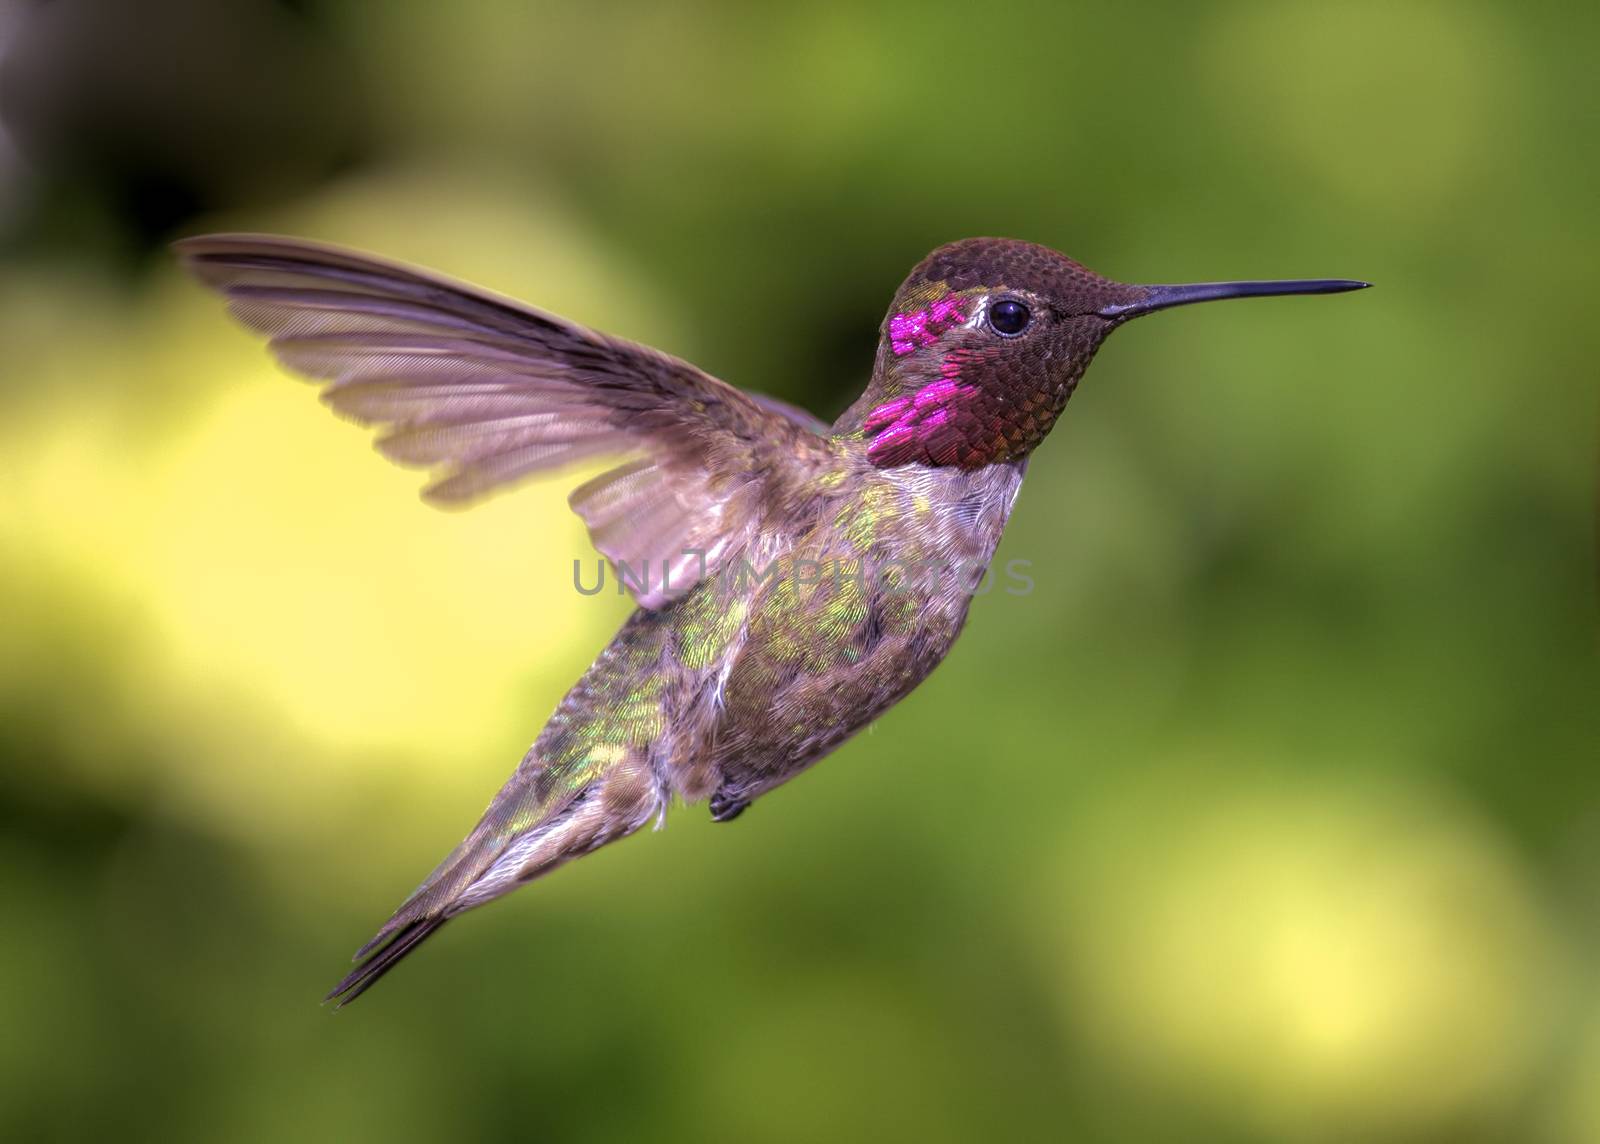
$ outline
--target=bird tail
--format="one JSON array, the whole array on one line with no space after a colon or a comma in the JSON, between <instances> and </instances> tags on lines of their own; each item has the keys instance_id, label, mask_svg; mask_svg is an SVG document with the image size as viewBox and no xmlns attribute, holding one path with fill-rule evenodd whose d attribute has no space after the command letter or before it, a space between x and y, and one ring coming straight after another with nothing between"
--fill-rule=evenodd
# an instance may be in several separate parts
<instances>
[{"instance_id":1,"label":"bird tail","mask_svg":"<svg viewBox=\"0 0 1600 1144\"><path fill-rule=\"evenodd\" d=\"M540 758L534 749L498 794L476 827L355 955L358 964L324 999L341 1007L358 997L455 915L499 897L579 856L632 833L666 808L668 794L655 775L644 748L591 749L578 767Z\"/></svg>"},{"instance_id":2,"label":"bird tail","mask_svg":"<svg viewBox=\"0 0 1600 1144\"><path fill-rule=\"evenodd\" d=\"M441 915L407 921L376 950L364 959L325 996L324 1002L336 1002L336 1007L340 1008L356 999L429 936L440 928L449 919ZM357 960L364 955L358 952Z\"/></svg>"}]
</instances>

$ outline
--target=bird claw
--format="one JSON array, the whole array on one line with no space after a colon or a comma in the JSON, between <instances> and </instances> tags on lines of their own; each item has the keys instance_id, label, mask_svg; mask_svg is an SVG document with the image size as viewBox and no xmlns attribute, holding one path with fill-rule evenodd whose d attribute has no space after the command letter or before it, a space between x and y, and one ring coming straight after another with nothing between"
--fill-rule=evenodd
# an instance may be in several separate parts
<instances>
[{"instance_id":1,"label":"bird claw","mask_svg":"<svg viewBox=\"0 0 1600 1144\"><path fill-rule=\"evenodd\" d=\"M718 791L710 799L711 818L715 822L728 822L738 817L750 804L751 800L743 799Z\"/></svg>"}]
</instances>

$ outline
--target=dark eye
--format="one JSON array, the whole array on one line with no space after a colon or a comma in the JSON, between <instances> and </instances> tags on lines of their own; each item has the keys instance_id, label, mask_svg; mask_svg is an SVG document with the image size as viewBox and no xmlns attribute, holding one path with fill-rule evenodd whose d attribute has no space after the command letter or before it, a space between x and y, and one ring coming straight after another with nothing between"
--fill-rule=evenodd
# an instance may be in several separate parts
<instances>
[{"instance_id":1,"label":"dark eye","mask_svg":"<svg viewBox=\"0 0 1600 1144\"><path fill-rule=\"evenodd\" d=\"M989 323L995 332L1003 336L1012 337L1021 334L1029 325L1031 318L1030 312L1026 306L1016 300L1004 299L993 304L989 310Z\"/></svg>"}]
</instances>

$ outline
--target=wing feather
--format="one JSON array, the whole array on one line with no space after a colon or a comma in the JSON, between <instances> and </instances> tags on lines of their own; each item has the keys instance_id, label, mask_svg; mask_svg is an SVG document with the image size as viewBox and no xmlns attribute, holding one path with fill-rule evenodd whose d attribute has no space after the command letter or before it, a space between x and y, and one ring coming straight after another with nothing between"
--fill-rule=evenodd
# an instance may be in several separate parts
<instances>
[{"instance_id":1,"label":"wing feather","mask_svg":"<svg viewBox=\"0 0 1600 1144\"><path fill-rule=\"evenodd\" d=\"M266 335L277 359L293 371L328 382L321 397L339 415L379 429L378 449L391 460L434 470L423 497L444 507L468 504L528 477L599 457L617 457L621 464L576 489L569 498L601 552L635 572L628 584L645 607L662 606L730 548L730 539L784 493L784 481L803 479L803 457L823 455L826 426L809 414L771 398L745 394L678 359L643 346L612 338L525 305L431 273L321 244L268 235L211 235L177 243L181 260L203 282L220 292L243 325ZM638 584L639 568L650 568L649 584ZM671 590L662 587L662 571L671 567Z\"/></svg>"}]
</instances>

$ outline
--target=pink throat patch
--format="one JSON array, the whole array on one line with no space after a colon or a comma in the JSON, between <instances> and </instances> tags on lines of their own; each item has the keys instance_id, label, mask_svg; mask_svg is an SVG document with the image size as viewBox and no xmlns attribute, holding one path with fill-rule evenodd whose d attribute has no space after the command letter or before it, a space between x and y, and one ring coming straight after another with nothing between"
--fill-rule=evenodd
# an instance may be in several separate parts
<instances>
[{"instance_id":1,"label":"pink throat patch","mask_svg":"<svg viewBox=\"0 0 1600 1144\"><path fill-rule=\"evenodd\" d=\"M883 403L872 410L863 423L863 431L873 438L868 448L868 456L876 465L891 466L916 461L935 464L952 464L962 460L968 446L964 414L980 395L975 387L962 384L958 379L960 359L951 354L942 365L940 378L915 392Z\"/></svg>"},{"instance_id":2,"label":"pink throat patch","mask_svg":"<svg viewBox=\"0 0 1600 1144\"><path fill-rule=\"evenodd\" d=\"M892 352L897 356L911 353L917 348L933 344L943 332L966 321L963 298L946 297L921 310L893 315L888 325Z\"/></svg>"}]
</instances>

